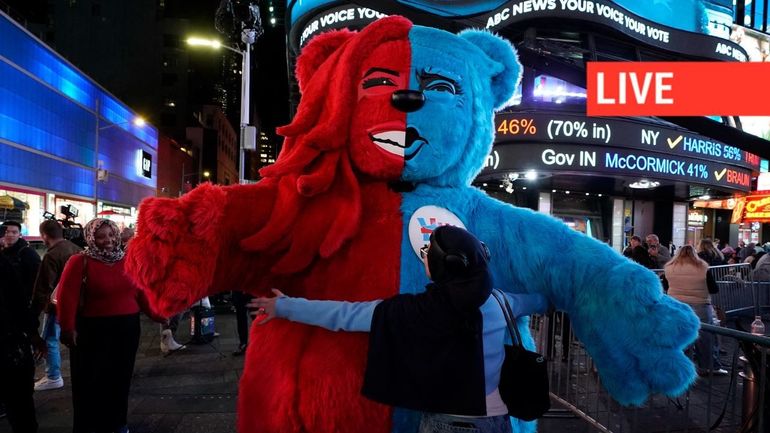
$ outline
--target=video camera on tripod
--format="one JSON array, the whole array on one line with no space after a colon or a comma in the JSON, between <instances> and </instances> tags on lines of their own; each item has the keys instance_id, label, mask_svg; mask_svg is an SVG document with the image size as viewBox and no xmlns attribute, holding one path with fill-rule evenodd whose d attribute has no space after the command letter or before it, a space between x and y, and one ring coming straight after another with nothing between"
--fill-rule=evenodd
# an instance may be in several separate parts
<instances>
[{"instance_id":1,"label":"video camera on tripod","mask_svg":"<svg viewBox=\"0 0 770 433\"><path fill-rule=\"evenodd\" d=\"M64 238L74 243L82 248L86 248L86 242L84 236L84 231L82 225L72 220L78 216L78 209L72 205L64 205L60 207L60 212L66 217L63 219L56 219L54 214L48 212L44 212L43 216L45 219L57 221L62 225Z\"/></svg>"}]
</instances>

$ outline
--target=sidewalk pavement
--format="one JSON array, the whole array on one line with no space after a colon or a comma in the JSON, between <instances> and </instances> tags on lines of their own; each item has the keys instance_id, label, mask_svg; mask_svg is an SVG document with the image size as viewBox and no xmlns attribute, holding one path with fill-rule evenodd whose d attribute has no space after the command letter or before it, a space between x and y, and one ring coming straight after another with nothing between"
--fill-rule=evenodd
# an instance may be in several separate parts
<instances>
[{"instance_id":1,"label":"sidewalk pavement","mask_svg":"<svg viewBox=\"0 0 770 433\"><path fill-rule=\"evenodd\" d=\"M160 350L160 327L143 315L141 323L142 329L129 402L128 422L131 433L170 433L181 432L230 433L235 432L235 415L238 382L242 372L244 356L234 358L231 354L238 346L234 312L230 312L228 307L218 307L215 321L216 331L221 334L209 345L188 344L187 348L164 357ZM62 366L65 387L61 389L37 392L35 396L39 433L70 433L72 424L71 391L68 350L62 345ZM180 323L176 338L179 343L186 342L190 336L190 322L187 318ZM10 427L5 419L0 419L0 433L10 433ZM44 377L44 366L38 366L36 377Z\"/></svg>"}]
</instances>

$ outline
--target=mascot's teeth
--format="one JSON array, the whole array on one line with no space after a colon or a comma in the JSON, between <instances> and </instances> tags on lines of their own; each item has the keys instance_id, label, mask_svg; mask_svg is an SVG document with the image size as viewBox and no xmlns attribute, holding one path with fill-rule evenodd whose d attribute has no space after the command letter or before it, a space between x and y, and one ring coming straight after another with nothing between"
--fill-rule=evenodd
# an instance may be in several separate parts
<instances>
[{"instance_id":1,"label":"mascot's teeth","mask_svg":"<svg viewBox=\"0 0 770 433\"><path fill-rule=\"evenodd\" d=\"M386 131L372 135L372 139L375 144L384 150L392 154L404 157L404 150L406 135L405 131Z\"/></svg>"}]
</instances>

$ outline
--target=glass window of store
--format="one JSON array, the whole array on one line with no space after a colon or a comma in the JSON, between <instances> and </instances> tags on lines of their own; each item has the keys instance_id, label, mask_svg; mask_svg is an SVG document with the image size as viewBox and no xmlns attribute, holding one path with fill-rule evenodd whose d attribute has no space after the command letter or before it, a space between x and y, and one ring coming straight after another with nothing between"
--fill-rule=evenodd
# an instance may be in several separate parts
<instances>
[{"instance_id":1,"label":"glass window of store","mask_svg":"<svg viewBox=\"0 0 770 433\"><path fill-rule=\"evenodd\" d=\"M22 223L22 236L29 237L35 238L39 237L39 226L43 219L43 214L45 211L45 194L39 193L27 192L0 188L0 196L10 196L27 205L10 209L0 209L0 217L4 220L15 220Z\"/></svg>"},{"instance_id":2,"label":"glass window of store","mask_svg":"<svg viewBox=\"0 0 770 433\"><path fill-rule=\"evenodd\" d=\"M761 229L761 224L758 222L748 222L739 224L738 231L738 240L743 241L747 244L752 243L759 244L759 233Z\"/></svg>"},{"instance_id":3,"label":"glass window of store","mask_svg":"<svg viewBox=\"0 0 770 433\"><path fill-rule=\"evenodd\" d=\"M98 215L101 218L105 218L115 222L117 224L121 231L126 227L135 228L136 224L136 216L132 214L131 209L129 208L113 205L103 204Z\"/></svg>"},{"instance_id":4,"label":"glass window of store","mask_svg":"<svg viewBox=\"0 0 770 433\"><path fill-rule=\"evenodd\" d=\"M84 201L65 197L57 196L55 199L55 214L58 219L63 219L66 217L62 212L62 207L71 205L77 209L78 216L69 219L84 226L89 221L95 217L95 208L93 202Z\"/></svg>"},{"instance_id":5,"label":"glass window of store","mask_svg":"<svg viewBox=\"0 0 770 433\"><path fill-rule=\"evenodd\" d=\"M707 218L704 212L700 210L691 209L688 213L687 222L687 226L686 243L690 245L697 246L702 238L703 240L704 226Z\"/></svg>"}]
</instances>

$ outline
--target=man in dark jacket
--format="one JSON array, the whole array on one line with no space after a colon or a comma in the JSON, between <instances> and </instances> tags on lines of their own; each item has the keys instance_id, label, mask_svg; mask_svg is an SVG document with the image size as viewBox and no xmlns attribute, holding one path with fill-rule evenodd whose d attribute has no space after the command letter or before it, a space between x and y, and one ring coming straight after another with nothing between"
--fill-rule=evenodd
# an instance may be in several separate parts
<instances>
[{"instance_id":1,"label":"man in dark jacket","mask_svg":"<svg viewBox=\"0 0 770 433\"><path fill-rule=\"evenodd\" d=\"M655 234L647 234L646 241L649 255L654 263L654 268L659 269L663 269L666 263L672 259L668 248L661 245L658 236Z\"/></svg>"},{"instance_id":2,"label":"man in dark jacket","mask_svg":"<svg viewBox=\"0 0 770 433\"><path fill-rule=\"evenodd\" d=\"M20 289L22 285L19 275L14 269L14 265L5 254L0 254L0 323L0 385L0 403L5 405L8 420L14 433L36 433L38 428L33 397L34 375L35 367L30 345L33 335L38 337L35 321L29 311L29 300Z\"/></svg>"},{"instance_id":3,"label":"man in dark jacket","mask_svg":"<svg viewBox=\"0 0 770 433\"><path fill-rule=\"evenodd\" d=\"M47 375L35 384L35 390L40 391L60 388L64 386L64 382L61 376L61 359L59 349L59 342L60 328L56 320L56 308L51 302L51 294L58 283L67 260L82 249L70 241L63 238L63 229L59 222L52 220L45 220L40 225L40 234L48 250L42 260L33 291L31 310L34 317L38 317L41 312L45 312L43 335L47 345Z\"/></svg>"},{"instance_id":4,"label":"man in dark jacket","mask_svg":"<svg viewBox=\"0 0 770 433\"><path fill-rule=\"evenodd\" d=\"M655 261L650 256L647 250L642 245L642 241L640 237L635 235L630 238L629 246L624 250L623 255L649 269L654 269L657 267Z\"/></svg>"},{"instance_id":5,"label":"man in dark jacket","mask_svg":"<svg viewBox=\"0 0 770 433\"><path fill-rule=\"evenodd\" d=\"M7 221L2 224L5 228L5 247L2 251L2 253L10 263L11 267L19 278L19 288L24 295L28 306L31 301L34 283L36 278L41 261L40 257L34 249L30 247L27 241L21 237L21 224L15 221Z\"/></svg>"}]
</instances>

